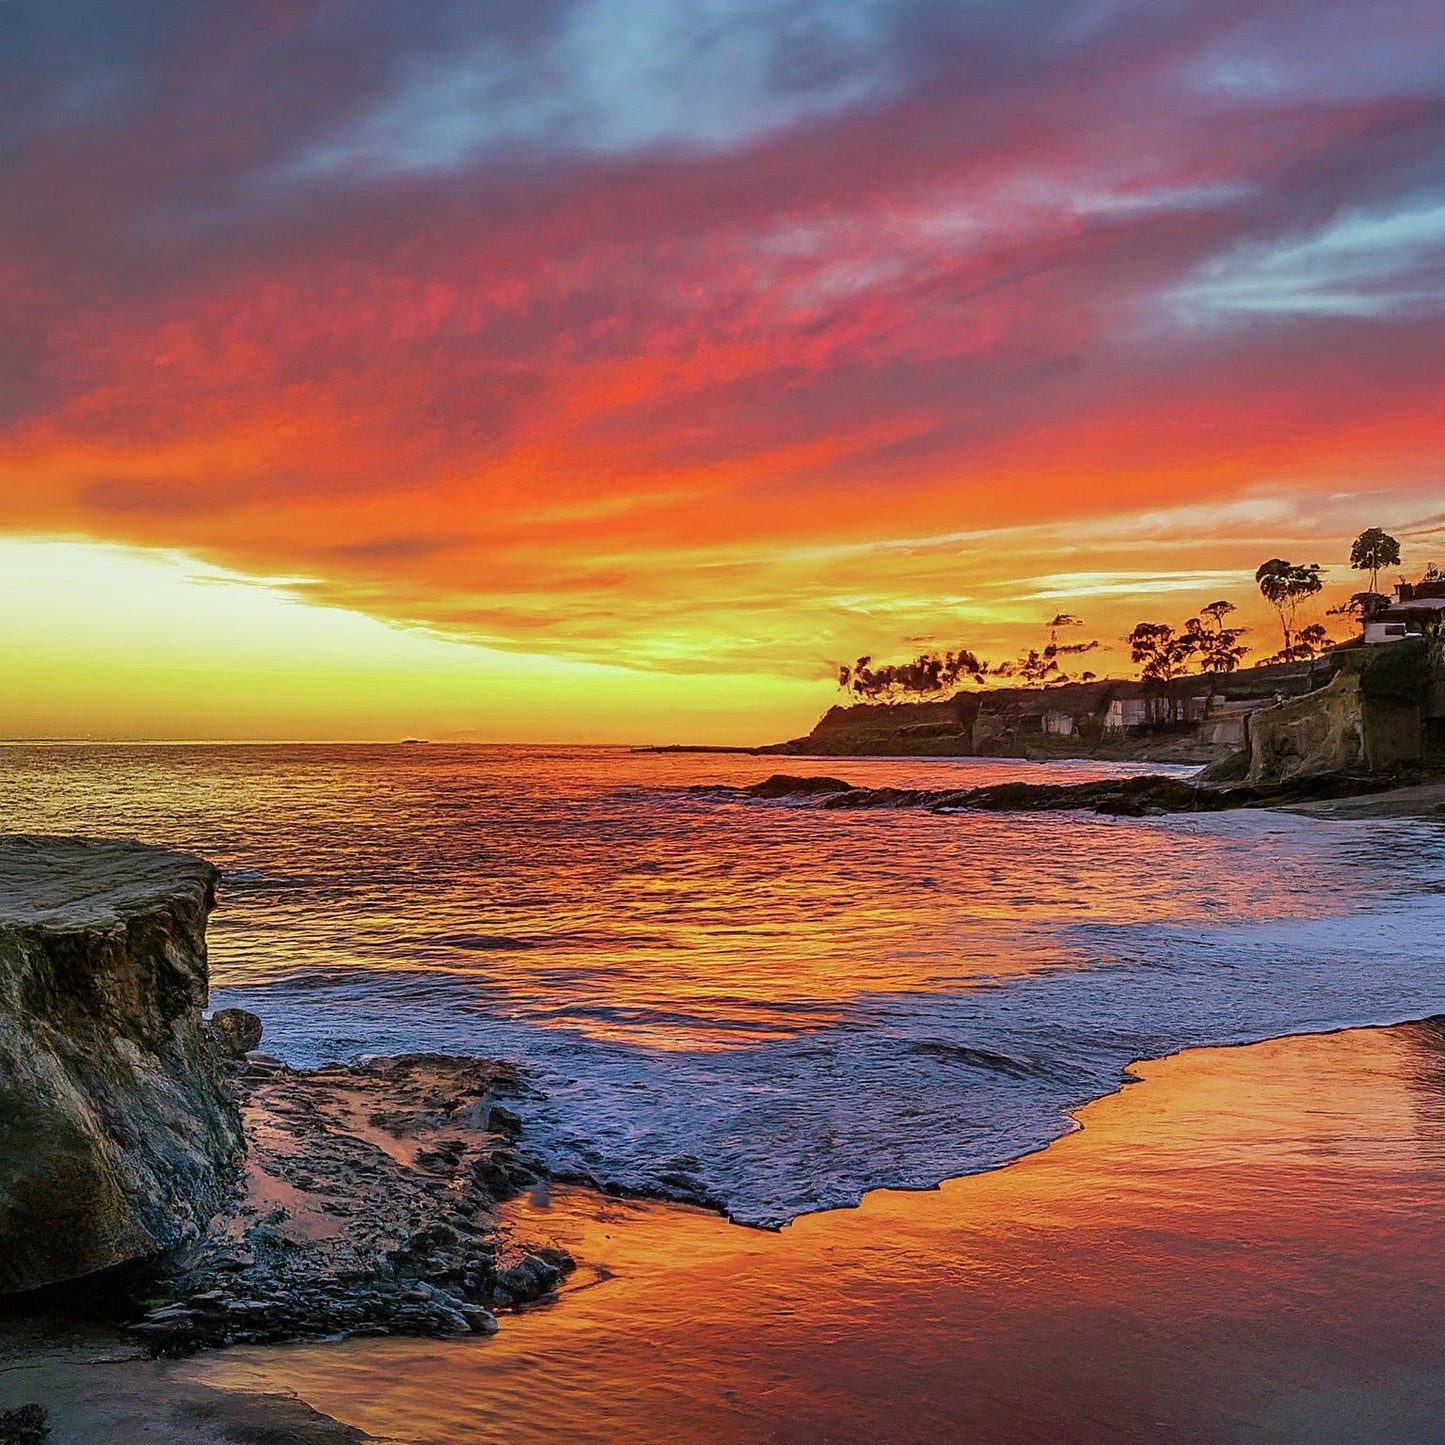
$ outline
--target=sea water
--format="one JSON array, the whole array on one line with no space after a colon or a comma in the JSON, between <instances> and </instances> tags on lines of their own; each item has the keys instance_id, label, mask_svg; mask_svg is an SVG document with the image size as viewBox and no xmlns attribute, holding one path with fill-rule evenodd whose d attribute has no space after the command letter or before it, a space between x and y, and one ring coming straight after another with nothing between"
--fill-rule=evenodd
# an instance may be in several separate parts
<instances>
[{"instance_id":1,"label":"sea water","mask_svg":"<svg viewBox=\"0 0 1445 1445\"><path fill-rule=\"evenodd\" d=\"M1327 822L1267 811L1129 819L1090 815L833 811L799 800L764 802L692 794L689 786L750 784L775 771L830 773L867 786L967 787L1008 780L1081 781L1139 770L1110 765L979 760L807 760L621 750L402 746L7 747L0 750L0 808L7 830L137 837L207 855L223 870L220 905L210 925L213 1006L245 1006L263 1017L267 1050L298 1066L394 1051L439 1050L512 1059L526 1071L525 1143L557 1170L623 1189L714 1201L740 1222L774 1227L806 1211L853 1203L875 1186L919 1187L1010 1162L1071 1128L1069 1111L1120 1086L1131 1061L1192 1047L1445 1013L1438 940L1445 921L1445 824L1428 821Z\"/></svg>"}]
</instances>

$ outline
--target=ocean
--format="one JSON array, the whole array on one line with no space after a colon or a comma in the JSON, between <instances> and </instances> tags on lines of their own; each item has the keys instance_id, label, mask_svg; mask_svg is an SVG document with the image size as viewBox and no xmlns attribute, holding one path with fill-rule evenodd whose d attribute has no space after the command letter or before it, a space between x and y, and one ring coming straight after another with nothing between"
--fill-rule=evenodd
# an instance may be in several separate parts
<instances>
[{"instance_id":1,"label":"ocean","mask_svg":"<svg viewBox=\"0 0 1445 1445\"><path fill-rule=\"evenodd\" d=\"M715 1203L737 1222L775 1228L808 1211L853 1204L875 1187L921 1188L1018 1159L1074 1127L1069 1111L1121 1087L1131 1062L1182 1049L1445 1014L1445 980L1436 942L1445 923L1445 822L1328 822L1265 811L1136 819L1088 815L829 811L803 800L739 800L689 793L689 786L750 784L775 771L830 773L869 786L967 787L1009 780L1080 781L1160 768L989 760L801 760L578 747L199 746L10 746L0 749L0 807L7 830L130 836L203 854L223 870L220 905L211 922L212 1005L253 1009L265 1022L264 1050L295 1064L431 1049L510 1059L525 1070L524 1143L560 1173L627 1190Z\"/></svg>"}]
</instances>

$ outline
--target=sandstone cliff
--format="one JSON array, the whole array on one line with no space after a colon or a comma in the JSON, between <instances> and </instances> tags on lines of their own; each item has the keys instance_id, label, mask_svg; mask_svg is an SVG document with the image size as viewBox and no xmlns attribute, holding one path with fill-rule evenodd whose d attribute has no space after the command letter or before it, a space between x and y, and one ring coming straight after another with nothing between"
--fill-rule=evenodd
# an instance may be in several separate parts
<instances>
[{"instance_id":1,"label":"sandstone cliff","mask_svg":"<svg viewBox=\"0 0 1445 1445\"><path fill-rule=\"evenodd\" d=\"M215 869L199 859L127 842L95 842L72 838L0 837L0 1292L29 1289L145 1257L194 1239L222 1199L242 1146L240 1123L222 1066L204 1031L200 1014L207 1000L206 918L214 901Z\"/></svg>"},{"instance_id":2,"label":"sandstone cliff","mask_svg":"<svg viewBox=\"0 0 1445 1445\"><path fill-rule=\"evenodd\" d=\"M1251 715L1248 725L1249 784L1267 787L1321 775L1382 773L1405 766L1439 764L1440 702L1437 693L1443 675L1441 663L1425 640L1411 640L1339 653L1334 676L1327 686Z\"/></svg>"}]
</instances>

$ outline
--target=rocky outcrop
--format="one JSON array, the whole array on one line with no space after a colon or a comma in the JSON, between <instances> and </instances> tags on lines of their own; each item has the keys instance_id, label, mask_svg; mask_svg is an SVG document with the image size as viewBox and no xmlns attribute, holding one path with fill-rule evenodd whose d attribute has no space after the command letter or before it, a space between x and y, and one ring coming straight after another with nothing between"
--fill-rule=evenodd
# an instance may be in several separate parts
<instances>
[{"instance_id":1,"label":"rocky outcrop","mask_svg":"<svg viewBox=\"0 0 1445 1445\"><path fill-rule=\"evenodd\" d=\"M130 842L20 836L0 838L0 1293L27 1290L157 1254L197 1238L225 1195L242 1146L239 1113L230 1097L227 1073L201 1022L208 989L205 929L218 874L203 860Z\"/></svg>"},{"instance_id":2,"label":"rocky outcrop","mask_svg":"<svg viewBox=\"0 0 1445 1445\"><path fill-rule=\"evenodd\" d=\"M1336 672L1326 687L1253 714L1247 727L1250 758L1248 782L1255 787L1271 787L1317 776L1375 774L1427 761L1427 717L1435 673L1425 641L1408 641L1337 654Z\"/></svg>"},{"instance_id":3,"label":"rocky outcrop","mask_svg":"<svg viewBox=\"0 0 1445 1445\"><path fill-rule=\"evenodd\" d=\"M501 1102L526 1096L526 1087L507 1064L435 1055L412 1055L300 1072L253 1054L237 1077L248 1146L245 1179L199 1243L168 1256L139 1299L128 1332L155 1353L179 1353L213 1346L341 1335L493 1333L498 1315L548 1300L574 1265L569 1255L551 1245L519 1242L498 1218L498 1203L525 1190L547 1190L544 1165L520 1152L521 1119Z\"/></svg>"},{"instance_id":4,"label":"rocky outcrop","mask_svg":"<svg viewBox=\"0 0 1445 1445\"><path fill-rule=\"evenodd\" d=\"M1178 777L1143 775L1073 784L1013 782L978 787L941 789L856 786L838 778L776 774L756 784L745 786L693 785L686 792L727 801L764 800L806 805L826 810L914 809L940 813L971 811L1005 812L1088 811L1108 816L1139 817L1181 812L1214 812L1239 808L1299 804L1390 789L1401 780L1390 772L1361 777L1329 773L1302 777L1280 787L1204 786Z\"/></svg>"}]
</instances>

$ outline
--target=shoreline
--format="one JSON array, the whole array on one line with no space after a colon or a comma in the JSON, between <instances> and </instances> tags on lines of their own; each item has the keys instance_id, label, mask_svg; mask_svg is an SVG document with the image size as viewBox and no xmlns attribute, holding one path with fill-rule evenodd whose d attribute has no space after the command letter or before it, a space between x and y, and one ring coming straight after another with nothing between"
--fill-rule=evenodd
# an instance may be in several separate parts
<instances>
[{"instance_id":1,"label":"shoreline","mask_svg":"<svg viewBox=\"0 0 1445 1445\"><path fill-rule=\"evenodd\" d=\"M15 1323L13 1308L0 1328L0 1411L26 1400L11 1393L10 1384L50 1382L64 1402L68 1375L84 1364L105 1364L106 1370L84 1372L96 1383L91 1395L97 1411L112 1407L126 1392L101 1385L101 1377L138 1382L127 1407L144 1412L159 1380L185 1380L157 1361L141 1358L178 1348L234 1343L236 1359L248 1358L252 1346L262 1347L254 1367L263 1383L284 1384L295 1359L311 1360L321 1377L335 1367L314 1351L340 1350L345 1358L365 1362L351 1383L364 1391L390 1389L390 1381L380 1362L414 1349L456 1351L447 1357L478 1364L488 1347L476 1340L477 1353L456 1350L465 1330L489 1336L496 1327L491 1308L515 1311L497 1346L503 1357L558 1328L566 1339L578 1326L568 1320L568 1310L580 1300L607 1294L620 1276L590 1230L601 1221L628 1230L655 1227L656 1258L652 1262L651 1287L663 1298L680 1289L692 1270L691 1241L710 1250L772 1261L812 1301L829 1266L823 1254L798 1255L790 1267L796 1239L816 1240L821 1233L845 1241L829 1247L852 1251L851 1259L891 1254L931 1207L922 1201L974 1191L988 1194L1008 1187L988 1182L1040 1169L1057 1170L1059 1154L1073 1159L1068 1143L1115 1116L1135 1092L1126 1085L1193 1074L1201 1057L1231 1051L1242 1078L1253 1077L1259 1050L1267 1056L1313 1051L1328 1064L1334 1052L1394 1048L1393 1038L1433 1033L1445 1054L1445 1011L1413 1020L1405 1012L1412 1000L1438 1005L1435 990L1411 973L1409 987L1374 996L1363 979L1354 1007L1373 1007L1392 1018L1340 1022L1337 1008L1298 1004L1282 1016L1259 1015L1262 1026L1289 1022L1289 1015L1306 1020L1334 1019L1325 1026L1252 1038L1210 1039L1117 1063L1078 1087L1109 1087L1075 1103L1055 1098L1043 1123L1057 1131L1025 1148L1016 1133L998 1131L998 1153L1017 1150L1006 1160L995 1159L927 1183L866 1185L856 1203L836 1204L791 1215L777 1230L746 1228L728 1231L726 1211L711 1212L700 1198L657 1203L659 1195L648 1190L631 1193L597 1184L597 1179L564 1174L548 1177L543 1161L516 1148L523 1122L498 1101L519 1096L517 1074L503 1065L445 1055L399 1057L295 1072L252 1055L245 1071L252 1074L251 1087L277 1088L279 1101L268 1116L284 1146L280 1152L253 1149L252 1163L283 1158L274 1189L248 1198L239 1220L233 1210L220 1225L230 1235L226 1250L206 1262L208 1277L187 1276L174 1298L155 1304L135 1335L139 1351L116 1346L114 1333L97 1333L70 1309L42 1321ZM486 1185L466 1206L478 1213L465 1221L459 1237L431 1237L431 1222L411 1218L406 1228L388 1223L383 1228L401 1236L388 1242L365 1241L369 1254L335 1256L316 1272L314 1296L298 1313L275 1309L275 1319L250 1312L270 1308L272 1295L286 1295L298 1271L290 1267L323 1237L339 1216L372 1216L376 1201L355 1187L359 1179L381 1197L393 1193L413 1215L420 1200L435 1200ZM1445 822L1445 781L1418 782L1373 793L1354 793L1334 779L1327 798L1282 803L1276 798L1260 806L1317 821L1424 819ZM902 798L944 803L947 812L961 800L958 789L944 794L931 789L856 789L837 780L810 778L802 791L824 800L861 792L868 806L896 805ZM236 1423L242 1418L210 1396L167 1396L162 1389L154 1408L185 1409L187 1422L216 1421L218 1430L256 1430L260 1425ZM959 1264L946 1240L897 1294L893 1302L908 1311L928 1297L933 1269L954 1270ZM419 1059L441 1074L401 1109L388 1092ZM372 1292L381 1303L378 1316L369 1317L370 1303L354 1309L358 1263L364 1274L379 1259L392 1274ZM380 1168L332 1159L339 1137L379 1147L391 1162ZM796 1348L812 1348L830 1330L828 1311L810 1306L802 1311L812 1326L792 1342ZM265 1251L282 1235L289 1250L262 1261L268 1271L249 1278L255 1260L231 1257L263 1254L252 1234L258 1224L268 1231ZM1114 1182L1127 1192L1154 1167L1148 1157L1126 1159ZM1426 850L1421 857L1437 859L1437 834L1423 828L1400 832ZM192 1360L197 1371L227 1371L232 1354L213 1354ZM344 1428L304 1414L284 1428L310 1432ZM1190 1223L1179 1224L1177 1262L1188 1258L1194 1247ZM747 1300L737 1297L731 1315L718 1322L728 1329L751 1317ZM1435 1108L1439 1134L1426 1134L1445 1162L1445 1108ZM260 1398L275 1390L256 1391L254 1380L245 1393L244 1410L273 1408ZM1361 1139L1369 1139L1375 1116L1367 1109L1355 1114L1354 1127ZM238 1296L243 1328L226 1322L227 1290ZM167 1438L206 1440L243 1439L245 1434L177 1434L172 1428ZM563 1281L574 1261L566 1240L580 1240L581 1269L573 1280ZM299 1108L295 1091L318 1088L328 1097ZM452 1342L403 1344L403 1335L457 1336ZM276 1340L336 1336L338 1343L275 1345ZM295 1434L284 1438L331 1440L362 1438L350 1434ZM1174 1140L1153 1141L1176 1154L1191 1140L1186 1132ZM848 1233L850 1219L870 1220L866 1237ZM508 1274L516 1274L517 1291L507 1287L496 1297L478 1292L502 1287ZM749 798L786 778L732 792ZM931 1160L946 1166L950 1157L930 1140ZM1071 1210L1056 1211L1053 1228L1072 1224ZM880 1154L880 1179L897 1153L892 1150ZM1351 997L1334 978L1335 997L1322 1000L1326 1004ZM1209 1194L1199 1203L1225 1208L1225 1197ZM795 1151L800 1169L816 1170L818 1164ZM391 1267L397 1254L407 1254L404 1276ZM1209 1027L1228 1033L1229 1019L1220 1015ZM1042 792L1100 785L1050 784ZM1149 1041L1167 1042L1172 1033L1156 1031ZM775 1142L770 1168L784 1159ZM1052 1269L1052 1258L1044 1254L1036 1267ZM1128 788L1128 780L1104 783L1105 788ZM1022 786L1041 796L1038 786L1004 784L1004 790ZM356 1091L361 1083L372 1089L368 1100ZM461 1077L467 1070L488 1072L486 1077ZM502 1248L526 1239L504 1259ZM561 1296L565 1302L560 1312L548 1309ZM904 1138L907 1129L900 1119L895 1137ZM75 1434L76 1439L95 1438L94 1421L90 1433ZM727 1281L713 1280L710 1287L731 1288ZM777 819L791 833L793 819ZM1225 1073L1237 1066L1227 1061L1219 1067ZM1381 836L1397 836L1386 823ZM1147 828L1130 836L1152 837ZM540 1276L533 1267L538 1260L545 1269ZM740 1234L754 1242L737 1244ZM442 1227L458 1234L447 1219Z\"/></svg>"},{"instance_id":2,"label":"shoreline","mask_svg":"<svg viewBox=\"0 0 1445 1445\"><path fill-rule=\"evenodd\" d=\"M382 1434L417 1408L431 1382L475 1369L478 1392L500 1391L505 1404L423 1409L410 1440L462 1439L468 1427L530 1440L564 1428L585 1439L645 1439L653 1425L720 1439L751 1438L764 1420L776 1439L803 1439L827 1417L838 1439L943 1439L939 1416L879 1434L848 1411L874 1408L868 1389L859 1394L832 1354L882 1349L894 1368L945 1345L950 1382L961 1362L986 1375L1014 1337L1052 1339L1078 1267L1127 1314L1136 1304L1128 1282L1141 1266L1128 1240L1152 1241L1184 1286L1205 1255L1243 1300L1265 1285L1258 1252L1270 1227L1286 1227L1283 1268L1302 1267L1304 1295L1336 1287L1334 1272L1316 1277L1290 1220L1279 1218L1272 1172L1281 1159L1311 1185L1290 1195L1295 1217L1372 1200L1339 1171L1352 1160L1369 1174L1381 1170L1379 1138L1410 1140L1414 1120L1391 1126L1409 1086L1386 1078L1377 1063L1445 1044L1439 1017L1195 1049L1137 1063L1141 1089L1123 1088L1079 1108L1068 1133L1003 1168L945 1181L935 1188L870 1190L860 1205L801 1216L779 1233L733 1228L717 1216L686 1206L622 1199L559 1185L544 1202L518 1201L515 1221L532 1232L550 1226L580 1262L557 1307L528 1315L471 1353L463 1343L400 1341L221 1352L172 1367L179 1379L233 1387L280 1382L323 1410L361 1394L340 1416ZM1047 1422L1068 1419L1070 1390L1044 1380L1061 1361L1024 1353L1015 1364L1030 1380L1000 1422L985 1398L935 1379L942 1402L898 1396L905 1417L937 1408L984 1411L995 1433L973 1421L978 1440L1048 1439ZM703 1406L638 1374L643 1354L688 1370L717 1349L729 1372ZM1103 1413L1092 1439L1188 1439L1111 1403L1097 1379L1081 1403ZM1367 1291L1379 1275L1432 1269L1366 1232L1366 1255L1350 1282ZM1423 1184L1413 1157L1394 1160L1393 1185L1424 1190L1431 1207L1440 1198L1444 1110L1425 1147L1440 1170ZM1263 1193L1249 1224L1216 1239L1213 1227L1240 1206L1229 1178L1247 1144L1252 1152L1242 1183ZM1123 1330L1093 1343L1122 1369L1143 1337L1155 1353L1185 1329L1177 1318L1146 1337ZM577 1412L582 1396L624 1384L635 1398L593 1435ZM778 1370L790 1380L781 1409L805 1391L804 1419L787 1432L760 1380ZM941 1338L928 1322L955 1288L974 1301ZM1327 1439L1309 1411L1271 1439ZM1331 1151L1304 1145L1323 1112L1334 1130ZM1213 1375L1188 1389L1190 1408L1207 1409ZM1215 1348L1229 1352L1210 1308L1199 1322ZM1310 1313L1313 1324L1348 1323L1354 1315L1325 1307ZM1199 1369L1183 1345L1164 1351L1186 1375ZM1430 1316L1445 1326L1445 1293L1433 1290ZM1430 1398L1445 1403L1445 1377L1436 1372ZM1419 1228L1437 1246L1433 1206ZM1143 1217L1156 1207L1168 1215L1168 1229ZM596 1354L601 1337L624 1358ZM796 1372L804 1360L821 1380ZM1382 1199L1382 1219L1398 1207Z\"/></svg>"},{"instance_id":3,"label":"shoreline","mask_svg":"<svg viewBox=\"0 0 1445 1445\"><path fill-rule=\"evenodd\" d=\"M172 1433L167 1438L203 1442L251 1438L225 1431L255 1429L274 1419L299 1433L284 1437L318 1442L362 1440L355 1427L375 1428L376 1422L343 1409L315 1416L305 1412L336 1405L324 1391L288 1396L299 1359L321 1379L328 1377L326 1351L336 1367L366 1350L436 1352L465 1351L465 1338L411 1341L353 1339L345 1342L237 1347L167 1364L116 1344L114 1335L53 1318L48 1322L0 1322L0 1409L43 1396L47 1384L62 1396L51 1400L58 1444L90 1438L67 1421L84 1420L86 1429L97 1428L108 1408L151 1413L175 1432L182 1417L191 1433ZM1151 1116L1167 1106L1174 1075L1196 1071L1203 1061L1224 1059L1221 1073L1251 1075L1262 1056L1302 1051L1328 1060L1333 1051L1358 1051L1422 1031L1436 1030L1445 1041L1440 1015L1425 1019L1356 1025L1243 1042L1201 1046L1131 1063L1118 1088L1069 1111L1070 1127L1048 1142L999 1168L952 1177L926 1188L877 1187L857 1204L800 1215L776 1232L732 1226L724 1217L696 1206L616 1196L576 1185L551 1185L502 1208L508 1227L546 1235L551 1219L601 1221L624 1233L644 1220L662 1241L709 1230L709 1249L734 1247L745 1255L793 1247L790 1241L854 1230L879 1214L905 1222L910 1210L934 1208L920 1201L1010 1189L997 1181L1055 1168L1084 1137L1100 1130L1106 1137L1123 1099L1159 1094L1141 1113ZM476 1343L482 1351L555 1328L570 1334L569 1311L615 1276L615 1268L589 1250L576 1250L579 1268L550 1308L520 1316L493 1340ZM687 1251L674 1263L654 1261L659 1281L687 1271ZM886 1232L869 1245L893 1251L898 1242ZM448 1439L385 1433L372 1439ZM76 1371L89 1382L75 1390L66 1383ZM1139 1159L1132 1168L1147 1175L1151 1165ZM283 1389L260 1389L271 1376ZM1188 1138L1172 1141L1187 1150Z\"/></svg>"}]
</instances>

